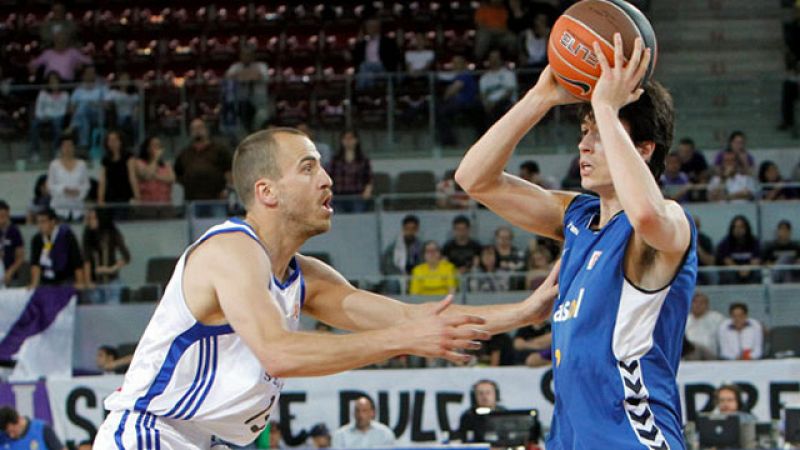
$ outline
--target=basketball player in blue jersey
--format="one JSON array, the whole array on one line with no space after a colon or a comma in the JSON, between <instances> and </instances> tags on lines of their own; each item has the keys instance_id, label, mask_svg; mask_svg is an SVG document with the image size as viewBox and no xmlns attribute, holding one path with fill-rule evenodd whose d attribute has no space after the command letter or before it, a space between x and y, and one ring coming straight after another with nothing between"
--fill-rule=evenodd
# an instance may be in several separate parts
<instances>
[{"instance_id":1,"label":"basketball player in blue jersey","mask_svg":"<svg viewBox=\"0 0 800 450\"><path fill-rule=\"evenodd\" d=\"M684 330L696 276L695 229L681 205L664 198L656 182L671 144L674 118L670 95L656 82L639 87L651 57L638 39L630 61L623 68L622 41L616 35L613 65L595 48L602 70L589 105L583 110L579 148L582 187L597 196L544 189L503 171L514 149L524 135L554 106L577 102L558 85L549 67L545 69L536 85L468 151L456 173L456 180L471 196L514 224L536 234L564 241L559 278L559 294L551 314L555 406L547 450L596 449L683 449L681 407L676 380Z\"/></svg>"},{"instance_id":2,"label":"basketball player in blue jersey","mask_svg":"<svg viewBox=\"0 0 800 450\"><path fill-rule=\"evenodd\" d=\"M232 219L210 229L181 256L164 294L137 347L122 387L104 402L110 413L98 432L94 448L105 450L176 450L209 449L213 435L241 446L254 440L265 427L277 402L284 378L330 374L368 365L402 354L438 357L461 363L469 358L460 351L477 348L490 334L509 330L546 317L557 292L555 271L530 298L517 304L470 308L451 304L451 299L423 305L410 305L352 287L338 272L318 260L297 253L306 240L331 228L331 179L321 166L319 153L307 136L294 129L277 129L255 133L241 142L233 159L234 185L247 210L245 219ZM355 333L342 335L308 333L297 331L301 311L329 324Z\"/></svg>"}]
</instances>

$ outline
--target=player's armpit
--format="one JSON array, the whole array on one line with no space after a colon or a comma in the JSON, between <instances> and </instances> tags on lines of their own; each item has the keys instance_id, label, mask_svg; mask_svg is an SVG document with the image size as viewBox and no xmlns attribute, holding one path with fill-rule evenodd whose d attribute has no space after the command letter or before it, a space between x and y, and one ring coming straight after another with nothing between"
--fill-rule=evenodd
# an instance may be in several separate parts
<instances>
[{"instance_id":1,"label":"player's armpit","mask_svg":"<svg viewBox=\"0 0 800 450\"><path fill-rule=\"evenodd\" d=\"M563 241L563 222L565 211L569 204L578 194L573 192L547 190L511 174L504 173L496 183L489 186L475 188L467 191L472 197L512 224L525 230L541 236Z\"/></svg>"},{"instance_id":2,"label":"player's armpit","mask_svg":"<svg viewBox=\"0 0 800 450\"><path fill-rule=\"evenodd\" d=\"M387 328L401 320L410 318L410 311L413 306L387 297L355 288L336 270L318 259L297 254L297 259L303 272L306 283L306 298L302 312L336 328L351 331L360 331Z\"/></svg>"}]
</instances>

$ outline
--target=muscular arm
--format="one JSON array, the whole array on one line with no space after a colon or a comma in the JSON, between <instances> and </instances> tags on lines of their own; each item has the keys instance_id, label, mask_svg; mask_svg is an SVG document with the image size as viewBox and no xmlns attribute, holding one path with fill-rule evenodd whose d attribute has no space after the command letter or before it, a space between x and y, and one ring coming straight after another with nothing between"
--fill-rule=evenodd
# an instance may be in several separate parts
<instances>
[{"instance_id":1,"label":"muscular arm","mask_svg":"<svg viewBox=\"0 0 800 450\"><path fill-rule=\"evenodd\" d=\"M643 158L638 152L618 117L618 111L614 108L602 105L594 108L595 118L602 142L605 149L612 180L616 194L638 237L650 246L666 253L683 253L689 245L691 234L687 218L682 208L676 202L666 200Z\"/></svg>"},{"instance_id":2,"label":"muscular arm","mask_svg":"<svg viewBox=\"0 0 800 450\"><path fill-rule=\"evenodd\" d=\"M469 150L460 164L455 175L457 181L468 194L511 223L535 234L560 240L564 237L561 228L566 207L577 194L573 193L547 190L503 171L516 146L527 132L542 119L553 106L567 102L566 93L558 91L549 68L542 73L539 83L530 91L484 134Z\"/></svg>"},{"instance_id":3,"label":"muscular arm","mask_svg":"<svg viewBox=\"0 0 800 450\"><path fill-rule=\"evenodd\" d=\"M353 331L375 330L391 327L403 320L416 320L430 315L438 303L408 304L383 296L355 288L337 272L333 268L314 258L297 256L306 280L307 292L304 312L319 320L341 329ZM492 334L506 332L528 324L545 320L549 315L553 300L557 294L556 280L559 266L557 264L550 275L530 297L524 301L510 304L484 306L450 305L445 314L456 315L474 315L483 318L486 322L480 327Z\"/></svg>"},{"instance_id":4,"label":"muscular arm","mask_svg":"<svg viewBox=\"0 0 800 450\"><path fill-rule=\"evenodd\" d=\"M184 276L188 307L198 320L227 321L254 353L268 372L276 377L319 376L344 371L371 364L402 354L443 357L456 361L463 361L466 357L453 351L458 349L475 347L470 343L473 339L486 338L485 333L459 326L481 321L474 317L446 318L436 315L431 320L396 322L392 328L342 335L321 334L290 331L280 310L267 289L267 282L271 277L271 266L265 252L248 237L239 233L216 236L195 250L188 262ZM214 266L214 271L203 270Z\"/></svg>"},{"instance_id":5,"label":"muscular arm","mask_svg":"<svg viewBox=\"0 0 800 450\"><path fill-rule=\"evenodd\" d=\"M613 68L595 42L595 52L602 68L602 73L592 97L594 116L606 156L615 192L638 237L649 246L670 255L686 252L691 238L691 232L685 213L677 203L665 200L657 183L639 151L649 147L650 152L655 151L655 142L644 142L638 150L619 119L619 111L625 104L637 100L643 91L637 88L647 68L651 54L642 52L643 42L638 38L630 61L627 66L623 66L622 38L617 33L614 38L615 48L615 60Z\"/></svg>"}]
</instances>

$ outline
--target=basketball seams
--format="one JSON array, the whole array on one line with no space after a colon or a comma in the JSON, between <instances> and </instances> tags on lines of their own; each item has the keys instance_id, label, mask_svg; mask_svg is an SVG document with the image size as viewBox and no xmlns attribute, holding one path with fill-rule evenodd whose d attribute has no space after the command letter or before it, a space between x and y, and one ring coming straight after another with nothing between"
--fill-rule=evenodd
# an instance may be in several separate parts
<instances>
[{"instance_id":1,"label":"basketball seams","mask_svg":"<svg viewBox=\"0 0 800 450\"><path fill-rule=\"evenodd\" d=\"M644 40L644 38L641 31L636 23L625 10L612 2L605 0L596 0L609 5L621 12L623 17L631 24L632 29L636 31L638 37Z\"/></svg>"},{"instance_id":2,"label":"basketball seams","mask_svg":"<svg viewBox=\"0 0 800 450\"><path fill-rule=\"evenodd\" d=\"M610 42L604 37L597 33L593 28L589 27L586 23L581 20L576 18L573 16L567 14L563 14L562 17L566 18L571 20L593 35L600 41L605 44L612 49L614 48L614 45Z\"/></svg>"}]
</instances>

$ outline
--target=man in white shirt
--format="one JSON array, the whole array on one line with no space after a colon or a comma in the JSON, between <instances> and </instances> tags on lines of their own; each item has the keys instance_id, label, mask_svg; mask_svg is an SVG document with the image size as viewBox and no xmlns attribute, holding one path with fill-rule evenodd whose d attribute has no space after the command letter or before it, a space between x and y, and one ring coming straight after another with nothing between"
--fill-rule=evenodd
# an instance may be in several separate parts
<instances>
[{"instance_id":1,"label":"man in white shirt","mask_svg":"<svg viewBox=\"0 0 800 450\"><path fill-rule=\"evenodd\" d=\"M488 71L481 76L479 83L479 89L480 95L487 121L486 126L490 126L506 112L516 100L517 81L516 75L505 66L500 50L494 50L490 52L488 60Z\"/></svg>"},{"instance_id":2,"label":"man in white shirt","mask_svg":"<svg viewBox=\"0 0 800 450\"><path fill-rule=\"evenodd\" d=\"M355 401L354 421L340 428L334 433L332 448L341 449L356 449L382 447L388 447L395 445L395 437L393 432L390 428L383 424L374 420L375 416L375 407L373 401L367 397L361 397Z\"/></svg>"},{"instance_id":3,"label":"man in white shirt","mask_svg":"<svg viewBox=\"0 0 800 450\"><path fill-rule=\"evenodd\" d=\"M763 330L761 325L758 321L748 318L748 310L747 305L740 303L732 303L729 308L730 318L721 324L719 330L719 340L720 352L719 356L723 359L734 360L742 360L761 359L763 352Z\"/></svg>"},{"instance_id":4,"label":"man in white shirt","mask_svg":"<svg viewBox=\"0 0 800 450\"><path fill-rule=\"evenodd\" d=\"M694 295L689 316L687 322L685 333L686 338L693 344L704 348L705 352L716 357L718 354L719 341L718 340L720 325L725 319L722 314L709 308L709 300L706 294L697 291Z\"/></svg>"}]
</instances>

